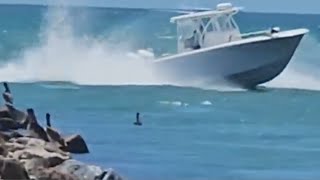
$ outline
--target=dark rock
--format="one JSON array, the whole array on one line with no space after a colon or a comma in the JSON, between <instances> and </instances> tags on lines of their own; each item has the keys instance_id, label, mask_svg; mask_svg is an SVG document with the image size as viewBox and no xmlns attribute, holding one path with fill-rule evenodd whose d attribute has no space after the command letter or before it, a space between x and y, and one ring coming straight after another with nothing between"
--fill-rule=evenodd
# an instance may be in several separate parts
<instances>
[{"instance_id":1,"label":"dark rock","mask_svg":"<svg viewBox=\"0 0 320 180\"><path fill-rule=\"evenodd\" d=\"M24 112L15 108L12 104L8 103L5 104L5 105L8 110L8 112L10 116L10 118L19 123L25 126L23 127L26 128L27 122L27 114Z\"/></svg>"},{"instance_id":2,"label":"dark rock","mask_svg":"<svg viewBox=\"0 0 320 180\"><path fill-rule=\"evenodd\" d=\"M2 157L0 157L0 170L1 178L4 179L24 180L28 180L29 178L29 177L25 169L18 161L11 159L6 159Z\"/></svg>"},{"instance_id":3,"label":"dark rock","mask_svg":"<svg viewBox=\"0 0 320 180\"><path fill-rule=\"evenodd\" d=\"M1 94L3 95L2 96L4 100L6 103L10 103L13 104L13 97L11 93L5 92Z\"/></svg>"},{"instance_id":4,"label":"dark rock","mask_svg":"<svg viewBox=\"0 0 320 180\"><path fill-rule=\"evenodd\" d=\"M60 133L56 130L50 127L47 127L46 131L50 141L52 142L56 142L60 144L62 148L63 147L66 146L66 145L63 138L61 137Z\"/></svg>"},{"instance_id":5,"label":"dark rock","mask_svg":"<svg viewBox=\"0 0 320 180\"><path fill-rule=\"evenodd\" d=\"M11 117L8 109L5 105L4 107L0 107L0 118L10 118Z\"/></svg>"},{"instance_id":6,"label":"dark rock","mask_svg":"<svg viewBox=\"0 0 320 180\"><path fill-rule=\"evenodd\" d=\"M0 121L0 130L5 131L12 130L16 130L23 127L22 126L22 125L10 118L1 118Z\"/></svg>"},{"instance_id":7,"label":"dark rock","mask_svg":"<svg viewBox=\"0 0 320 180\"><path fill-rule=\"evenodd\" d=\"M32 137L38 138L43 140L49 142L49 138L48 138L47 134L43 128L39 125L35 115L33 109L27 109L28 117L28 123L27 130L29 130Z\"/></svg>"},{"instance_id":8,"label":"dark rock","mask_svg":"<svg viewBox=\"0 0 320 180\"><path fill-rule=\"evenodd\" d=\"M78 154L89 153L89 152L88 148L83 138L79 135L73 135L64 139L66 146L64 150L68 152Z\"/></svg>"},{"instance_id":9,"label":"dark rock","mask_svg":"<svg viewBox=\"0 0 320 180\"><path fill-rule=\"evenodd\" d=\"M62 147L61 148L60 144L52 142L49 142L48 144L47 142L44 148L46 151L50 152L54 152L58 153L62 155L71 157L70 153L68 152L66 152L61 149Z\"/></svg>"},{"instance_id":10,"label":"dark rock","mask_svg":"<svg viewBox=\"0 0 320 180\"><path fill-rule=\"evenodd\" d=\"M22 137L22 135L21 135L17 132L13 131L3 132L0 131L0 137L1 141L0 139L0 144L3 143L5 143L11 140L12 139L14 139Z\"/></svg>"},{"instance_id":11,"label":"dark rock","mask_svg":"<svg viewBox=\"0 0 320 180\"><path fill-rule=\"evenodd\" d=\"M13 104L13 97L11 93L10 89L8 85L9 84L5 82L3 83L5 90L5 91L2 95L4 100L6 103L10 103Z\"/></svg>"},{"instance_id":12,"label":"dark rock","mask_svg":"<svg viewBox=\"0 0 320 180\"><path fill-rule=\"evenodd\" d=\"M10 136L9 134L10 138L18 138L25 137L23 135L18 132L14 131L11 133L10 132Z\"/></svg>"}]
</instances>

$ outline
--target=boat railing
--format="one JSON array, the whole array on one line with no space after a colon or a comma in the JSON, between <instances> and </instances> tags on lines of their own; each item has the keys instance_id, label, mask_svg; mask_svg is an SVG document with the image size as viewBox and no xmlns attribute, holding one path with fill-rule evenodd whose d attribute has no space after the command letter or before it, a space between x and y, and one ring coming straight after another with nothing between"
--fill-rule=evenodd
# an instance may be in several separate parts
<instances>
[{"instance_id":1,"label":"boat railing","mask_svg":"<svg viewBox=\"0 0 320 180\"><path fill-rule=\"evenodd\" d=\"M260 35L265 36L270 36L272 35L271 30L261 30L263 31L258 31L254 32L246 33L241 34L241 38L244 38L242 39L258 36L262 36Z\"/></svg>"}]
</instances>

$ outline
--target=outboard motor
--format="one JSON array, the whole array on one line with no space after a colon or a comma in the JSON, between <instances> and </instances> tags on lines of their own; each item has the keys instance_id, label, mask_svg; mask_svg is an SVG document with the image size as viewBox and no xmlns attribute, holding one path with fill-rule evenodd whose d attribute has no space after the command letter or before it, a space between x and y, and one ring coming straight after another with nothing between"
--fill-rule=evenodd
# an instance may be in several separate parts
<instances>
[{"instance_id":1,"label":"outboard motor","mask_svg":"<svg viewBox=\"0 0 320 180\"><path fill-rule=\"evenodd\" d=\"M271 30L271 34L280 32L280 28L278 27L272 27Z\"/></svg>"}]
</instances>

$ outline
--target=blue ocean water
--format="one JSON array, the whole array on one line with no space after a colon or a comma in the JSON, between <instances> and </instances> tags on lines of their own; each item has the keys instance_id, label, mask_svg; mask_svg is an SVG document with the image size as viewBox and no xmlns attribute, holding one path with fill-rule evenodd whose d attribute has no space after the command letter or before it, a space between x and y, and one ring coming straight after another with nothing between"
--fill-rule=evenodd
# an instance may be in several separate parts
<instances>
[{"instance_id":1,"label":"blue ocean water","mask_svg":"<svg viewBox=\"0 0 320 180\"><path fill-rule=\"evenodd\" d=\"M319 35L318 22L320 15L265 14L257 13L242 13L236 17L243 32L268 28L276 24L283 29L302 27L310 28L310 32L303 40L289 66L278 78L264 85L262 91L249 91L218 86L208 87L185 87L160 81L152 75L144 64L141 55L150 51L155 56L175 52L175 26L169 23L169 18L179 12L162 10L102 8L51 8L39 6L22 6L0 5L0 80L10 82L16 105L23 109L31 107L35 109L39 120L43 125L45 113L51 112L53 120L52 125L65 134L79 133L84 136L91 151L88 155L75 156L81 160L106 167L112 167L126 178L136 180L161 180L166 179L183 180L217 179L222 180L248 180L295 179L312 180L319 179L320 154L319 107L320 91L319 66ZM143 127L133 127L136 112L142 113Z\"/></svg>"}]
</instances>

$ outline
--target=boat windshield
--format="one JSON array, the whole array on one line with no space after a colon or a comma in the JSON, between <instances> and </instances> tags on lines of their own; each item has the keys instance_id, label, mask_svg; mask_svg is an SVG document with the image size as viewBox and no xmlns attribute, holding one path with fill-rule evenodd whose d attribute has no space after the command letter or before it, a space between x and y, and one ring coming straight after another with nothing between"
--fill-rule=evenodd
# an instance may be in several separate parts
<instances>
[{"instance_id":1,"label":"boat windshield","mask_svg":"<svg viewBox=\"0 0 320 180\"><path fill-rule=\"evenodd\" d=\"M195 13L173 18L173 21L176 21L177 25L178 45L178 51L180 52L194 50L202 48L208 47L241 39L241 35L238 27L233 18L233 15L238 11L227 10L225 11L214 11Z\"/></svg>"}]
</instances>

